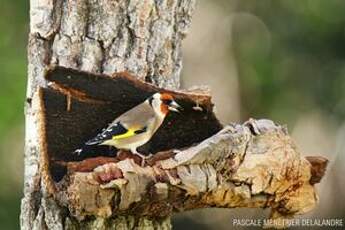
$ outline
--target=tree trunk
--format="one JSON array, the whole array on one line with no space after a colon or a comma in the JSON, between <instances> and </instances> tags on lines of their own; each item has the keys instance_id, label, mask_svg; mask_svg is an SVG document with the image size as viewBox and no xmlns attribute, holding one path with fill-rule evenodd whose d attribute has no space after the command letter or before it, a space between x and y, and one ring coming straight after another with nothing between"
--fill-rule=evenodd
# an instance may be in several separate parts
<instances>
[{"instance_id":1,"label":"tree trunk","mask_svg":"<svg viewBox=\"0 0 345 230\"><path fill-rule=\"evenodd\" d=\"M28 80L26 106L25 176L24 195L21 207L21 229L70 229L87 226L91 229L104 229L108 227L119 229L132 229L137 227L151 229L171 229L170 218L146 219L148 218L120 217L108 221L97 219L84 222L82 226L71 218L69 213L66 209L61 207L49 196L41 174L42 163L39 132L38 101L34 96L39 87L48 87L48 82L44 77L47 67L54 65L62 66L97 73L105 73L109 74L126 71L131 73L139 79L149 82L161 87L175 89L179 87L179 77L182 66L181 61L181 41L185 36L191 22L191 15L194 9L195 0L181 0L158 1L148 0L140 1L136 0L102 1L89 0L73 1L31 0L30 19L30 29L28 49Z\"/></svg>"},{"instance_id":2,"label":"tree trunk","mask_svg":"<svg viewBox=\"0 0 345 230\"><path fill-rule=\"evenodd\" d=\"M91 0L67 1L31 0L30 18L31 22L28 50L29 63L26 108L25 182L21 210L21 229L171 229L170 218L173 212L209 207L235 208L240 207L271 208L271 218L280 221L270 222L269 226L280 227L287 223L282 218L304 213L315 207L317 200L314 184L319 183L325 171L327 160L321 157L302 157L285 129L269 120L250 120L243 124L233 124L222 127L213 113L210 96L201 90L178 92L181 66L181 41L189 28L195 3L191 0L144 1L124 0ZM143 167L130 154L121 159L122 152L114 158L99 156L78 161L69 161L69 143L81 142L80 135L92 131L90 116L99 125L118 108L123 112L144 98L156 91L166 91L185 104L183 115L174 118L174 127L167 121L157 133L158 139L154 158L150 158ZM95 112L102 111L102 117ZM79 108L82 114L75 113Z\"/></svg>"}]
</instances>

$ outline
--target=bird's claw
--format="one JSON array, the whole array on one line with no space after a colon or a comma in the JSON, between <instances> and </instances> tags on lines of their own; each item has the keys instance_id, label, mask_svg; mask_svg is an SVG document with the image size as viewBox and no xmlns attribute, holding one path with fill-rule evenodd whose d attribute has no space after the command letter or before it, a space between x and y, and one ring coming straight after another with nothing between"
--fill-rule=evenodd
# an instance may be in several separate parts
<instances>
[{"instance_id":1,"label":"bird's claw","mask_svg":"<svg viewBox=\"0 0 345 230\"><path fill-rule=\"evenodd\" d=\"M144 167L145 165L145 160L151 157L152 155L153 154L144 155L136 151L132 151L132 153L140 157L141 159L141 164L140 162L141 167Z\"/></svg>"}]
</instances>

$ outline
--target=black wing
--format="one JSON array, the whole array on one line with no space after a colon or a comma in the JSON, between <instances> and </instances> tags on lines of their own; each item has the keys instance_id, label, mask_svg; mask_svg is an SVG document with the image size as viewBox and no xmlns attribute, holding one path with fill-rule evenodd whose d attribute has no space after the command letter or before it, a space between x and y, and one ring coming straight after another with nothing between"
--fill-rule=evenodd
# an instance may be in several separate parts
<instances>
[{"instance_id":1,"label":"black wing","mask_svg":"<svg viewBox=\"0 0 345 230\"><path fill-rule=\"evenodd\" d=\"M93 145L100 144L105 141L108 140L112 139L113 136L124 134L128 131L125 127L118 122L113 125L97 135L96 137L86 142L86 145Z\"/></svg>"}]
</instances>

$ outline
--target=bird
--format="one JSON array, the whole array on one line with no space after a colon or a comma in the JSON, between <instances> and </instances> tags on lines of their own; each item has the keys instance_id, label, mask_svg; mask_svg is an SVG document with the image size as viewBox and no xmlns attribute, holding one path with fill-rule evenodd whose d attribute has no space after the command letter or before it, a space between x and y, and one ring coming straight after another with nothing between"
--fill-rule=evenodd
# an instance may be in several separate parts
<instances>
[{"instance_id":1,"label":"bird","mask_svg":"<svg viewBox=\"0 0 345 230\"><path fill-rule=\"evenodd\" d=\"M179 112L183 110L181 106L176 102L170 93L162 92L156 92L142 103L136 106L119 116L97 135L93 138L86 142L86 145L104 145L113 146L120 150L129 150L134 154L140 156L143 160L150 156L146 156L138 152L137 148L148 142L159 128L170 111Z\"/></svg>"}]
</instances>

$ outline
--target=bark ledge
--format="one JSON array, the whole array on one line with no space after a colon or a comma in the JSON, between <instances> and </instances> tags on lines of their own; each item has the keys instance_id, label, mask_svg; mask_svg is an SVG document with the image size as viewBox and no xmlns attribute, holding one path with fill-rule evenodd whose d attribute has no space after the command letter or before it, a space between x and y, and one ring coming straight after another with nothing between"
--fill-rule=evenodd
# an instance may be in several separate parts
<instances>
[{"instance_id":1,"label":"bark ledge","mask_svg":"<svg viewBox=\"0 0 345 230\"><path fill-rule=\"evenodd\" d=\"M136 215L154 218L165 218L175 212L207 207L238 208L236 207L271 208L270 218L274 218L275 225L270 227L284 227L284 218L288 218L308 212L316 206L318 197L314 187L315 178L326 169L326 160L321 157L313 157L314 161L317 159L324 162L323 166L312 163L306 158L301 155L285 129L269 120L256 120L252 119L242 125L236 124L225 126L221 131L197 145L181 151L172 151L170 158L154 161L145 167L141 167L131 159L126 159L116 162L103 162L98 166L85 170L85 161L82 168L80 162L70 164L68 177L59 182L60 191L55 195L62 205L68 207L69 211L82 223L89 216L95 216L99 218L109 218L120 215Z\"/></svg>"},{"instance_id":2,"label":"bark ledge","mask_svg":"<svg viewBox=\"0 0 345 230\"><path fill-rule=\"evenodd\" d=\"M108 156L92 156L87 159L71 159L62 162L65 171L55 181L48 169L52 160L61 161L54 153L49 153L51 145L42 136L43 125L40 92L54 89L64 96L61 104L68 111L72 111L79 102L92 104L104 108L107 103L98 90L91 90L96 97L91 98L79 88L67 86L63 83L47 77L47 70L54 66L101 75L105 74L124 73L135 76L136 80L144 81L166 90L179 89L179 77L182 66L181 44L191 23L191 19L195 4L194 0L145 1L131 0L108 1L104 0L58 1L30 0L30 29L28 49L28 82L25 108L26 120L24 194L21 207L21 229L171 229L170 216L173 212L205 207L256 207L272 209L271 217L277 219L303 213L313 208L317 202L314 184L319 182L325 171L327 159L315 157L305 159L298 151L285 129L267 120L251 120L242 125L232 124L223 128L219 127L201 138L195 146L180 145L177 151L165 149L147 162L146 167L140 167L125 153L118 160ZM60 151L67 154L74 145L69 145ZM83 135L75 135L79 138L87 138ZM131 101L134 105L140 98Z\"/></svg>"}]
</instances>

